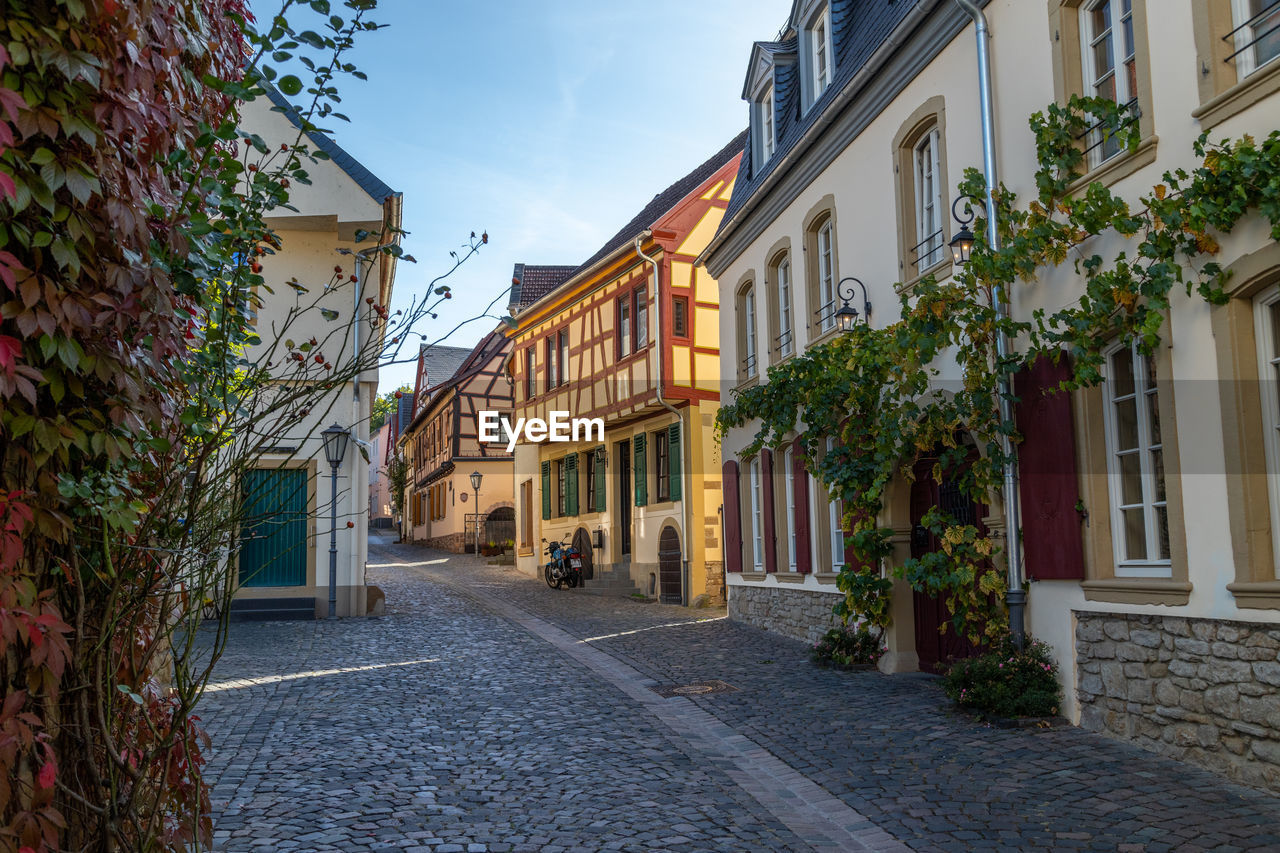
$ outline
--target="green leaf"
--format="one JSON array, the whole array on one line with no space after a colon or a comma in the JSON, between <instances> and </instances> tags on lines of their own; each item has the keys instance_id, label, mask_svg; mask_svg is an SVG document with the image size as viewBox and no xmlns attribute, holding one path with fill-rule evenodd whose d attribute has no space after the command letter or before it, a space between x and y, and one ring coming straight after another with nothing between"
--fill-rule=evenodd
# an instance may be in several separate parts
<instances>
[{"instance_id":1,"label":"green leaf","mask_svg":"<svg viewBox=\"0 0 1280 853\"><path fill-rule=\"evenodd\" d=\"M292 96L299 94L302 90L303 86L299 78L294 75L286 75L279 80L278 87L285 95Z\"/></svg>"},{"instance_id":2,"label":"green leaf","mask_svg":"<svg viewBox=\"0 0 1280 853\"><path fill-rule=\"evenodd\" d=\"M336 320L339 316L339 312L335 310L326 308L321 308L320 311L325 320L330 321Z\"/></svg>"}]
</instances>

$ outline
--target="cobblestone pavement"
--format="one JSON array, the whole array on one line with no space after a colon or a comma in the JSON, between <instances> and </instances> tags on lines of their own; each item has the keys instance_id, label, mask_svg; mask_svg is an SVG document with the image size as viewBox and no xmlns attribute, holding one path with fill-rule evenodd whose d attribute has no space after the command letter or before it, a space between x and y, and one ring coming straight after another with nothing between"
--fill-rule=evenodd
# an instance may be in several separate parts
<instances>
[{"instance_id":1,"label":"cobblestone pavement","mask_svg":"<svg viewBox=\"0 0 1280 853\"><path fill-rule=\"evenodd\" d=\"M1074 728L1033 731L992 729L951 711L936 684L920 677L824 671L808 665L805 645L725 620L719 613L555 591L506 567L373 539L369 580L386 590L388 615L379 619L237 625L201 710L215 743L210 762L218 850L430 850L434 851L771 850L1280 850L1280 800L1207 773ZM652 689L715 679L729 683L735 691L663 699Z\"/></svg>"}]
</instances>

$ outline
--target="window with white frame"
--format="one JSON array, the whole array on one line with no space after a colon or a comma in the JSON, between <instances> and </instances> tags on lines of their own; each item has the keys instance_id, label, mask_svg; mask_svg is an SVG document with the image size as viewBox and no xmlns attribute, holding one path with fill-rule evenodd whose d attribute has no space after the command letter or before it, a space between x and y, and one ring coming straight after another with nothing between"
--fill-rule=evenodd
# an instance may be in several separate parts
<instances>
[{"instance_id":1,"label":"window with white frame","mask_svg":"<svg viewBox=\"0 0 1280 853\"><path fill-rule=\"evenodd\" d=\"M845 547L843 525L843 512L842 501L834 496L828 491L827 499L828 503L828 517L832 570L835 574L840 572L844 564ZM833 452L835 447L834 438L827 438L826 449L828 453Z\"/></svg>"},{"instance_id":2,"label":"window with white frame","mask_svg":"<svg viewBox=\"0 0 1280 853\"><path fill-rule=\"evenodd\" d=\"M764 541L763 534L761 467L759 457L752 459L749 466L750 486L750 504L752 540L752 563L755 571L764 571Z\"/></svg>"},{"instance_id":3,"label":"window with white frame","mask_svg":"<svg viewBox=\"0 0 1280 853\"><path fill-rule=\"evenodd\" d=\"M756 376L758 367L755 299L753 286L748 284L739 292L740 310L739 342L741 350L740 376L744 379Z\"/></svg>"},{"instance_id":4,"label":"window with white frame","mask_svg":"<svg viewBox=\"0 0 1280 853\"><path fill-rule=\"evenodd\" d=\"M772 156L776 148L774 88L770 82L760 93L756 98L757 120L757 153L761 164L767 162Z\"/></svg>"},{"instance_id":5,"label":"window with white frame","mask_svg":"<svg viewBox=\"0 0 1280 853\"><path fill-rule=\"evenodd\" d=\"M1256 300L1256 339L1258 347L1264 434L1264 448L1274 542L1280 541L1280 290L1275 290L1271 295ZM1276 576L1280 579L1280 548L1274 548Z\"/></svg>"},{"instance_id":6,"label":"window with white frame","mask_svg":"<svg viewBox=\"0 0 1280 853\"><path fill-rule=\"evenodd\" d=\"M1166 488L1162 449L1158 391L1153 362L1139 350L1136 343L1118 344L1107 351L1104 386L1106 399L1105 418L1113 544L1118 577L1171 577L1171 559Z\"/></svg>"},{"instance_id":7,"label":"window with white frame","mask_svg":"<svg viewBox=\"0 0 1280 853\"><path fill-rule=\"evenodd\" d=\"M1111 100L1137 110L1137 71L1132 0L1093 0L1080 7L1081 54L1085 94ZM1104 127L1090 130L1087 142L1089 164L1095 166L1118 153L1121 149L1118 138Z\"/></svg>"},{"instance_id":8,"label":"window with white frame","mask_svg":"<svg viewBox=\"0 0 1280 853\"><path fill-rule=\"evenodd\" d=\"M940 138L937 126L922 135L913 152L916 222L916 240L915 253L917 272L922 272L943 260L942 190L940 176Z\"/></svg>"},{"instance_id":9,"label":"window with white frame","mask_svg":"<svg viewBox=\"0 0 1280 853\"><path fill-rule=\"evenodd\" d=\"M823 93L831 81L832 46L831 42L830 13L829 7L825 6L815 17L808 32L812 74L812 100L816 101Z\"/></svg>"},{"instance_id":10,"label":"window with white frame","mask_svg":"<svg viewBox=\"0 0 1280 853\"><path fill-rule=\"evenodd\" d=\"M828 217L819 228L816 235L818 292L818 299L820 306L820 327L822 332L830 331L836 324L836 291L834 275L833 250L833 222Z\"/></svg>"},{"instance_id":11,"label":"window with white frame","mask_svg":"<svg viewBox=\"0 0 1280 853\"><path fill-rule=\"evenodd\" d=\"M788 552L788 570L793 572L797 571L797 533L795 523L795 516L796 496L794 490L793 478L791 474L794 455L794 448L789 448L783 453L782 464L782 474L785 498L785 520L786 540Z\"/></svg>"},{"instance_id":12,"label":"window with white frame","mask_svg":"<svg viewBox=\"0 0 1280 853\"><path fill-rule=\"evenodd\" d=\"M788 357L794 353L791 268L789 256L783 255L772 267L777 304L777 331L776 348L780 358Z\"/></svg>"},{"instance_id":13,"label":"window with white frame","mask_svg":"<svg viewBox=\"0 0 1280 853\"><path fill-rule=\"evenodd\" d=\"M1232 0L1233 23L1235 28L1228 38L1232 41L1233 54L1230 58L1234 60L1238 78L1242 79L1280 56L1280 0Z\"/></svg>"}]
</instances>

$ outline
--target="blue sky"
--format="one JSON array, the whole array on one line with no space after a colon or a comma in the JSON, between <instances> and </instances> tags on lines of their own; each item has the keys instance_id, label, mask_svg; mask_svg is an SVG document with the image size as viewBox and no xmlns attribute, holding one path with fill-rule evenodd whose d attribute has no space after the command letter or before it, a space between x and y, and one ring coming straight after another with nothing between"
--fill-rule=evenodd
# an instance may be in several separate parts
<instances>
[{"instance_id":1,"label":"blue sky","mask_svg":"<svg viewBox=\"0 0 1280 853\"><path fill-rule=\"evenodd\" d=\"M490 244L454 275L454 298L434 326L420 329L433 338L481 311L510 281L513 263L577 264L589 257L656 193L716 152L747 124L747 108L740 96L752 41L773 38L789 13L791 0L647 0L643 3L560 0L441 2L434 0L382 0L374 19L390 26L363 36L350 58L370 79L342 81L343 109L352 123L333 122L331 128L343 147L404 196L405 247L419 262L399 266L394 307L402 307L451 261L447 255L471 233L488 229ZM447 339L449 345L471 346L495 324L488 320L468 325ZM412 380L412 365L393 365L382 370L380 391ZM252 7L260 17L279 6L255 0Z\"/></svg>"}]
</instances>

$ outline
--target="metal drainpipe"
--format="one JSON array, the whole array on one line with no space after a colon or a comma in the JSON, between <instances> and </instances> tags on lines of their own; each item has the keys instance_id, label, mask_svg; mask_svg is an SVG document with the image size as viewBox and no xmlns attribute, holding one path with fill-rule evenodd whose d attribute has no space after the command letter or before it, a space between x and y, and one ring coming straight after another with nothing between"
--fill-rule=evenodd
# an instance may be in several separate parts
<instances>
[{"instance_id":1,"label":"metal drainpipe","mask_svg":"<svg viewBox=\"0 0 1280 853\"><path fill-rule=\"evenodd\" d=\"M983 155L986 187L985 196L987 211L987 236L992 252L1000 248L993 191L998 184L989 45L990 34L985 13L971 0L956 0L957 4L974 20L976 34ZM1018 492L1018 462L1012 457L1009 437L1001 435L1001 450L1005 454L1003 499L1005 514L1008 579L1007 603L1009 608L1011 634L1017 647L1022 648L1025 640L1025 611L1026 593L1022 580L1021 526ZM1012 424L1013 416L1008 377L1002 377L999 384L999 410L1002 421ZM1001 286L992 295L998 319L1005 320L1009 314L1008 294ZM1001 329L996 340L997 359L1003 360L1010 354L1011 346L1006 333Z\"/></svg>"},{"instance_id":2,"label":"metal drainpipe","mask_svg":"<svg viewBox=\"0 0 1280 853\"><path fill-rule=\"evenodd\" d=\"M642 240L652 236L652 231L646 230L635 239L635 250L638 256L651 267L652 294L651 303L654 308L654 333L652 337L655 347L657 377L656 390L656 401L673 413L681 425L681 443L682 471L689 470L692 461L684 449L687 444L691 444L691 438L682 414L663 397L663 348L661 340L662 328L662 314L659 296L659 274L656 260L642 252ZM690 519L686 517L688 513L687 493L689 489L681 488L681 509L685 524L684 533L681 537L682 551L682 587L688 590Z\"/></svg>"}]
</instances>

